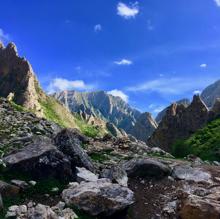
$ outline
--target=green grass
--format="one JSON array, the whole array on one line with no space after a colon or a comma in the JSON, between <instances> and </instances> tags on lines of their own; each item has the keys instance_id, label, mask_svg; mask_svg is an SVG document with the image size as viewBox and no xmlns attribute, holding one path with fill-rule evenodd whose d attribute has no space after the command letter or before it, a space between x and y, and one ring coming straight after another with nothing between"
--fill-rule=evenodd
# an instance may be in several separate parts
<instances>
[{"instance_id":1,"label":"green grass","mask_svg":"<svg viewBox=\"0 0 220 219\"><path fill-rule=\"evenodd\" d=\"M104 130L100 130L102 129L96 127L92 125L90 125L88 124L77 115L75 115L75 120L77 125L82 133L87 136L90 137L94 138L98 136L103 136L104 134Z\"/></svg>"},{"instance_id":2,"label":"green grass","mask_svg":"<svg viewBox=\"0 0 220 219\"><path fill-rule=\"evenodd\" d=\"M27 112L27 109L26 109L20 105L17 104L12 101L10 101L11 106L16 110L20 112Z\"/></svg>"},{"instance_id":3,"label":"green grass","mask_svg":"<svg viewBox=\"0 0 220 219\"><path fill-rule=\"evenodd\" d=\"M209 160L213 161L215 160L220 161L220 118L211 122L203 128L199 130L190 137L189 139L185 140L180 140L175 143L172 147L172 154L177 157L179 158L187 156L189 154L193 154L199 157L204 160Z\"/></svg>"}]
</instances>

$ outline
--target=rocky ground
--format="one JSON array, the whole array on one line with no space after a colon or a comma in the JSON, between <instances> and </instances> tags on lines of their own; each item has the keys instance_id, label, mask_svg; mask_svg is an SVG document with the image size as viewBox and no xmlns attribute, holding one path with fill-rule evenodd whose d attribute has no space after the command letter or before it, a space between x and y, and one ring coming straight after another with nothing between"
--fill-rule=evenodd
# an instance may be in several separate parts
<instances>
[{"instance_id":1,"label":"rocky ground","mask_svg":"<svg viewBox=\"0 0 220 219\"><path fill-rule=\"evenodd\" d=\"M218 162L204 162L198 158L190 156L182 160L177 160L169 154L158 148L150 148L144 142L138 141L131 136L121 138L117 138L107 135L102 138L89 138L83 135L79 131L72 129L62 129L58 126L44 119L40 119L11 102L0 98L0 146L2 157L0 161L0 218L60 219L87 218L142 219L167 218L200 219L207 218L216 219L220 217L220 203L219 199L220 191L220 168Z\"/></svg>"}]
</instances>

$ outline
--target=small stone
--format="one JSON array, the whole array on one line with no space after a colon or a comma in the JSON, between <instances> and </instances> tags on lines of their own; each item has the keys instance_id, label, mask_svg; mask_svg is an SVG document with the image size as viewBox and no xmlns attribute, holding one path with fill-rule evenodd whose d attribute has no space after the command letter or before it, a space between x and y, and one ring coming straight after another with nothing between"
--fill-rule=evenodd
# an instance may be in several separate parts
<instances>
[{"instance_id":1,"label":"small stone","mask_svg":"<svg viewBox=\"0 0 220 219\"><path fill-rule=\"evenodd\" d=\"M29 184L32 186L34 186L38 183L37 182L32 180L30 182L29 180Z\"/></svg>"},{"instance_id":2,"label":"small stone","mask_svg":"<svg viewBox=\"0 0 220 219\"><path fill-rule=\"evenodd\" d=\"M59 188L57 187L55 187L51 189L51 192L58 192L59 190Z\"/></svg>"}]
</instances>

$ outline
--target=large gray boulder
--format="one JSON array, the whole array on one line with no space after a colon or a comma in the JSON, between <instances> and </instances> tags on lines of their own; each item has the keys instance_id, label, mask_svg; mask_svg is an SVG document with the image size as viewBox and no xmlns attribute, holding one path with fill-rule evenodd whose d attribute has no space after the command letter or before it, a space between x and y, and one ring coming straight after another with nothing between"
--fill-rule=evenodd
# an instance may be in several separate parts
<instances>
[{"instance_id":1,"label":"large gray boulder","mask_svg":"<svg viewBox=\"0 0 220 219\"><path fill-rule=\"evenodd\" d=\"M84 167L92 172L96 171L95 170L95 168L91 160L85 151L83 150L82 145L83 142L79 139L74 130L70 129L63 129L62 131L58 133L54 139L55 144L58 148L61 151L67 156L68 156L71 161L72 166L75 167Z\"/></svg>"},{"instance_id":2,"label":"large gray boulder","mask_svg":"<svg viewBox=\"0 0 220 219\"><path fill-rule=\"evenodd\" d=\"M207 183L211 182L211 178L212 178L211 174L202 170L199 168L194 168L190 166L186 165L178 165L173 168L173 170L172 174L173 178L180 180L192 181L197 182L207 182Z\"/></svg>"},{"instance_id":3,"label":"large gray boulder","mask_svg":"<svg viewBox=\"0 0 220 219\"><path fill-rule=\"evenodd\" d=\"M74 206L86 212L91 215L96 216L101 214L109 216L119 211L125 210L129 206L134 203L134 196L133 192L129 189L125 187L120 186L119 184L115 184L111 183L109 179L100 179L95 182L82 182L78 185L74 185L71 187L63 191L62 197L67 205Z\"/></svg>"},{"instance_id":4,"label":"large gray boulder","mask_svg":"<svg viewBox=\"0 0 220 219\"><path fill-rule=\"evenodd\" d=\"M54 146L51 142L49 138L40 136L33 139L33 143L32 143L14 153L11 154L3 158L3 160L7 167L7 170L31 175L31 177L36 178L55 177L64 180L68 179L72 177L72 173L71 164L67 157Z\"/></svg>"},{"instance_id":5,"label":"large gray boulder","mask_svg":"<svg viewBox=\"0 0 220 219\"><path fill-rule=\"evenodd\" d=\"M161 178L166 176L170 174L171 173L171 169L166 165L158 161L150 159L134 159L127 162L122 165L123 169L127 172L128 177L146 177Z\"/></svg>"}]
</instances>

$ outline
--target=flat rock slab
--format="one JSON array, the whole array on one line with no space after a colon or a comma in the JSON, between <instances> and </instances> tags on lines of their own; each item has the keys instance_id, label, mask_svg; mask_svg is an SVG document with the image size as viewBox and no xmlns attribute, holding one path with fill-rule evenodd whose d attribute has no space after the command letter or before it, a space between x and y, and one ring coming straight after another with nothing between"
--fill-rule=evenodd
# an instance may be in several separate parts
<instances>
[{"instance_id":1,"label":"flat rock slab","mask_svg":"<svg viewBox=\"0 0 220 219\"><path fill-rule=\"evenodd\" d=\"M76 167L77 172L76 176L77 174L77 182L87 181L88 182L96 181L98 180L98 176L88 170L83 167L82 168Z\"/></svg>"},{"instance_id":2,"label":"flat rock slab","mask_svg":"<svg viewBox=\"0 0 220 219\"><path fill-rule=\"evenodd\" d=\"M72 205L86 212L91 215L96 216L101 214L104 215L111 215L117 212L125 209L134 203L134 196L133 192L129 189L125 187L123 187L118 184L114 184L108 179L100 179L95 182L83 182L79 184L74 185L68 189L64 190L62 194L62 197L67 205Z\"/></svg>"}]
</instances>

